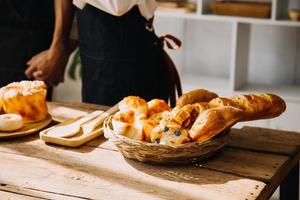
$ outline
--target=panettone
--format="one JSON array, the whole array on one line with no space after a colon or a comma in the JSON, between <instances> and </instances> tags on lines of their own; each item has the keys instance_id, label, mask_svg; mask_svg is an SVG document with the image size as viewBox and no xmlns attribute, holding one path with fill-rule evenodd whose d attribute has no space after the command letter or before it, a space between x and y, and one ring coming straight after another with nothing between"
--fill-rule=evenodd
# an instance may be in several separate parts
<instances>
[{"instance_id":1,"label":"panettone","mask_svg":"<svg viewBox=\"0 0 300 200\"><path fill-rule=\"evenodd\" d=\"M18 114L22 116L24 123L28 123L42 120L46 117L48 113L46 101L47 87L43 81L22 81L20 82L15 82L11 83L4 87L0 88L0 103L2 107L4 113L14 114Z\"/></svg>"}]
</instances>

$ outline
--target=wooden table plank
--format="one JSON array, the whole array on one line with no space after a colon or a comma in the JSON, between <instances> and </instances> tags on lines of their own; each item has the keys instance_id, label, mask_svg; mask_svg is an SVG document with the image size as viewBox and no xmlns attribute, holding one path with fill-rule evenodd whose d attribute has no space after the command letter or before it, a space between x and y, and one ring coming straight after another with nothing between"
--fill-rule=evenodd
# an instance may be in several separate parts
<instances>
[{"instance_id":1,"label":"wooden table plank","mask_svg":"<svg viewBox=\"0 0 300 200\"><path fill-rule=\"evenodd\" d=\"M285 155L292 156L300 150L300 134L295 132L291 132L271 129L254 127L244 127L241 129L232 129L230 133L230 139L229 146L239 148L259 151Z\"/></svg>"},{"instance_id":2,"label":"wooden table plank","mask_svg":"<svg viewBox=\"0 0 300 200\"><path fill-rule=\"evenodd\" d=\"M237 175L258 180L261 180L265 182L270 182L275 175L279 168L285 164L289 159L289 157L277 155L258 152L254 152L236 149L228 148L224 148L220 153L210 159L207 160L200 164L203 167L220 171Z\"/></svg>"},{"instance_id":3,"label":"wooden table plank","mask_svg":"<svg viewBox=\"0 0 300 200\"><path fill-rule=\"evenodd\" d=\"M255 199L266 185L262 182L214 171L189 166L174 167L152 166L124 159L119 153L111 151L94 151L86 152L88 147L84 147L85 151L76 152L64 151L56 152L43 152L46 158L24 156L11 153L6 153L0 152L1 163L1 170L7 172L0 174L0 180L9 180L9 184L67 195L71 194L78 197L102 199L183 199L198 199L207 200L224 199L228 200L241 199Z\"/></svg>"},{"instance_id":4,"label":"wooden table plank","mask_svg":"<svg viewBox=\"0 0 300 200\"><path fill-rule=\"evenodd\" d=\"M241 176L269 182L275 174L278 169L289 160L289 156L271 154L267 153L249 151L240 149L230 148L225 147L225 148L213 157L203 162L202 161L200 166L210 169L216 170ZM98 139L92 141L87 145L92 146L97 146L109 150L118 151L117 147L110 142L105 142L105 140ZM100 141L104 142L100 145L98 144Z\"/></svg>"},{"instance_id":5,"label":"wooden table plank","mask_svg":"<svg viewBox=\"0 0 300 200\"><path fill-rule=\"evenodd\" d=\"M9 191L10 192L2 191L0 188L0 199L5 200L11 200L9 199L14 200L41 200L41 198L26 196L21 194L17 194Z\"/></svg>"},{"instance_id":6,"label":"wooden table plank","mask_svg":"<svg viewBox=\"0 0 300 200\"><path fill-rule=\"evenodd\" d=\"M27 199L35 199L33 200L40 199L44 199L63 200L82 200L82 198L79 198L68 196L52 193L49 193L49 192L32 189L21 187L0 183L0 199L10 199L9 198L12 194L11 199ZM1 196L1 191L3 195L3 198Z\"/></svg>"},{"instance_id":7,"label":"wooden table plank","mask_svg":"<svg viewBox=\"0 0 300 200\"><path fill-rule=\"evenodd\" d=\"M285 164L284 163L288 161L289 157L286 156L270 154L258 152L253 152L244 150L240 150L229 148L224 148L220 153L204 162L201 163L202 166L208 169L217 170L221 172L229 173L243 177L261 180L265 182L269 182L275 174L279 167ZM55 145L51 146L46 145L36 137L32 136L30 137L23 138L17 141L13 140L0 142L0 151L5 152L16 153L20 153L29 156L33 156L45 158L53 156L48 154L47 152L56 152L55 155L60 153L68 153L69 148L56 146ZM115 151L120 154L112 143L102 138L101 140L100 138L96 140L95 139L93 144L98 147L90 146L86 145L79 149L69 149L72 151L90 151L85 149L92 149L96 153L100 153L104 150L111 150ZM38 150L32 150L36 148Z\"/></svg>"}]
</instances>

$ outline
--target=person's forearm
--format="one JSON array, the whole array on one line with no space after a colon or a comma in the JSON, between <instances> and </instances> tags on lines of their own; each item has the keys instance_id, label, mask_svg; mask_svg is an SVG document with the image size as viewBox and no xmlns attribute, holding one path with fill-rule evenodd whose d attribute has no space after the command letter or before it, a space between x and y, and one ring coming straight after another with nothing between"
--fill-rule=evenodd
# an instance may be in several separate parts
<instances>
[{"instance_id":1,"label":"person's forearm","mask_svg":"<svg viewBox=\"0 0 300 200\"><path fill-rule=\"evenodd\" d=\"M74 8L72 4L72 0L55 0L55 26L53 38L50 50L59 46L69 47L70 37L70 33L74 17Z\"/></svg>"}]
</instances>

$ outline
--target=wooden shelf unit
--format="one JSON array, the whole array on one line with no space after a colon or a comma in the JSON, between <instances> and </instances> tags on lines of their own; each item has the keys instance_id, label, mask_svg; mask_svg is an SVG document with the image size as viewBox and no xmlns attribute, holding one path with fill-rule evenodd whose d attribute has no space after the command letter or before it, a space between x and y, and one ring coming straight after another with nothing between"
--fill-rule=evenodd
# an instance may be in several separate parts
<instances>
[{"instance_id":1,"label":"wooden shelf unit","mask_svg":"<svg viewBox=\"0 0 300 200\"><path fill-rule=\"evenodd\" d=\"M286 0L272 0L272 8L271 17L267 19L227 16L213 15L209 5L215 0L196 0L197 4L197 11L193 13L179 13L163 11L157 11L155 16L182 19L186 21L191 20L204 20L216 22L222 22L229 23L232 28L230 60L230 70L229 77L225 78L211 75L206 76L200 75L186 71L181 72L183 87L186 91L196 88L202 87L210 89L214 91L223 91L223 93L252 92L272 92L281 95L286 99L300 102L300 81L295 81L295 83L279 86L275 83L270 85L265 85L261 83L258 83L254 85L249 83L248 70L248 62L250 54L249 47L251 43L250 33L251 33L251 25L276 26L280 26L288 28L299 28L300 33L300 22L291 21L287 19L288 3ZM300 77L300 74L295 78Z\"/></svg>"}]
</instances>

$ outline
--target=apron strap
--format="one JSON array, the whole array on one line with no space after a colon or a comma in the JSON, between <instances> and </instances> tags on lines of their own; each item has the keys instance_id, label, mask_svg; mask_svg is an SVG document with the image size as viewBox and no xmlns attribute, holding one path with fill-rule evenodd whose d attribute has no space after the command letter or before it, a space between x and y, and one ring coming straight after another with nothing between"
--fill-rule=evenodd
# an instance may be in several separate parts
<instances>
[{"instance_id":1,"label":"apron strap","mask_svg":"<svg viewBox=\"0 0 300 200\"><path fill-rule=\"evenodd\" d=\"M162 48L164 58L169 72L171 76L170 89L170 93L169 97L170 103L172 107L175 107L176 103L176 94L177 92L177 97L180 97L182 94L182 89L180 77L177 69L175 65L175 64L171 58L167 53L164 48L165 43L169 49L175 50L179 49L181 45L181 41L175 37L171 35L165 35L160 37L159 38L160 44L161 50ZM171 43L172 41L173 43L173 44Z\"/></svg>"},{"instance_id":2,"label":"apron strap","mask_svg":"<svg viewBox=\"0 0 300 200\"><path fill-rule=\"evenodd\" d=\"M169 49L174 50L176 50L180 48L182 43L181 42L178 38L169 34L167 34L159 37L155 36L158 38L159 45L163 53L163 56L169 72L170 76L170 81L169 85L170 91L169 95L170 105L173 107L177 106L176 105L176 94L177 92L177 97L180 97L182 94L182 87L180 77L177 69L174 62L165 50L164 48L165 44ZM153 23L154 17L151 17L146 23L146 29L154 32Z\"/></svg>"}]
</instances>

